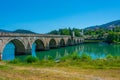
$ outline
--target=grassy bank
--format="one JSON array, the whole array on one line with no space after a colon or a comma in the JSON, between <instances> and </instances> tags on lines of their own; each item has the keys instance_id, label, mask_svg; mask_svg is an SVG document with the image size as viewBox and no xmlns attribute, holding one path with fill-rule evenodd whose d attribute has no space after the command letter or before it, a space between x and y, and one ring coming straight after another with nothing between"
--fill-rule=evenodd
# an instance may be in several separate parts
<instances>
[{"instance_id":1,"label":"grassy bank","mask_svg":"<svg viewBox=\"0 0 120 80\"><path fill-rule=\"evenodd\" d=\"M89 56L85 54L84 54L80 56L78 54L74 53L71 55L67 55L63 57L56 61L50 56L46 59L42 60L38 60L38 58L32 57L30 56L26 58L26 61L22 62L18 59L16 59L12 61L1 61L0 64L0 80L49 80L47 79L52 80L119 80L120 78L119 73L120 75L120 57L114 57L110 55L103 59L98 59L94 60Z\"/></svg>"},{"instance_id":2,"label":"grassy bank","mask_svg":"<svg viewBox=\"0 0 120 80\"><path fill-rule=\"evenodd\" d=\"M109 55L105 57L107 58L99 59L92 59L91 56L88 55L84 53L85 54L79 55L76 53L72 53L74 54L66 55L65 56L60 58L60 57L56 59L55 60L52 56L48 56L46 59L40 60L36 57L28 56L24 62L19 60L20 59L16 59L11 61L5 61L5 63L10 64L19 65L21 65L28 66L26 65L30 66L28 65L43 67L59 67L57 66L66 67L72 66L75 67L83 68L87 69L85 68L94 69L109 69L116 68L120 68L120 56L115 56Z\"/></svg>"},{"instance_id":3,"label":"grassy bank","mask_svg":"<svg viewBox=\"0 0 120 80\"><path fill-rule=\"evenodd\" d=\"M6 64L2 65L4 64L0 65L0 80L118 80L120 79L119 72L120 74L120 69L82 69L78 67L72 67L74 66L70 67L71 66L67 67L60 67L62 66L56 67L35 67L31 65L27 66L21 65L23 66L14 65Z\"/></svg>"}]
</instances>

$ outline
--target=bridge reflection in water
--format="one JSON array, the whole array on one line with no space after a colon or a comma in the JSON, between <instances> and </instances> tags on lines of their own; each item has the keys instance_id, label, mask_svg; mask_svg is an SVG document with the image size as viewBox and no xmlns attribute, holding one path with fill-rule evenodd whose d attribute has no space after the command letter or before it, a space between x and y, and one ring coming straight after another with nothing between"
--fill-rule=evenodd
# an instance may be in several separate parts
<instances>
[{"instance_id":1,"label":"bridge reflection in water","mask_svg":"<svg viewBox=\"0 0 120 80\"><path fill-rule=\"evenodd\" d=\"M2 57L2 60L13 60L15 58L15 54L14 56L15 52L14 51L15 47L13 43L9 43L9 45L8 43L4 49Z\"/></svg>"}]
</instances>

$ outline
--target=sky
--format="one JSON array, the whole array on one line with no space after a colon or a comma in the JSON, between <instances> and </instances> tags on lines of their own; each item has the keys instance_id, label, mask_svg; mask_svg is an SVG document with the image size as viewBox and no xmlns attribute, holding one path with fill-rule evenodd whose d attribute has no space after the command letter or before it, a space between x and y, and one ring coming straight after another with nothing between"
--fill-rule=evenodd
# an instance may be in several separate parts
<instances>
[{"instance_id":1,"label":"sky","mask_svg":"<svg viewBox=\"0 0 120 80\"><path fill-rule=\"evenodd\" d=\"M12 31L18 29L23 29L30 30L34 32L41 33L46 33L51 31L52 30L57 30L61 28L77 28L82 29L90 26L99 25L116 20L120 20L120 0L0 0L0 29L10 30Z\"/></svg>"}]
</instances>

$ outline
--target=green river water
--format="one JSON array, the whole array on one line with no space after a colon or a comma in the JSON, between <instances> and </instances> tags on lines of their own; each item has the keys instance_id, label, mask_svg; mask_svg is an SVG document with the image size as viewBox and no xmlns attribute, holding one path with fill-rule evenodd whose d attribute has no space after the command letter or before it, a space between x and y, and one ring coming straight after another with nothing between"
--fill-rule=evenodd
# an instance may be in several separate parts
<instances>
[{"instance_id":1,"label":"green river water","mask_svg":"<svg viewBox=\"0 0 120 80\"><path fill-rule=\"evenodd\" d=\"M56 49L52 49L47 51L42 51L36 52L31 55L36 56L40 59L45 59L49 56L51 56L55 59L59 57L61 57L65 55L71 54L75 52L79 54L80 55L84 53L85 53L89 55L94 59L99 58L103 58L110 54L111 55L116 56L120 56L120 45L112 45L104 43L85 43L78 45L74 46L64 47ZM16 56L16 58L25 59L25 57L28 55L24 55L20 56Z\"/></svg>"}]
</instances>

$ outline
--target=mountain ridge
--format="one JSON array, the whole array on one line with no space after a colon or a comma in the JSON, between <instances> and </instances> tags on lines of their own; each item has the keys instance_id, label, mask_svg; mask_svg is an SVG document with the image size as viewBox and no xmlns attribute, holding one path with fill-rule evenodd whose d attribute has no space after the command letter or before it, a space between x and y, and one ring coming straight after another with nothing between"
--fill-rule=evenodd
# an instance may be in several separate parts
<instances>
[{"instance_id":1,"label":"mountain ridge","mask_svg":"<svg viewBox=\"0 0 120 80\"><path fill-rule=\"evenodd\" d=\"M114 20L116 21L112 21L101 25L91 26L84 29L97 29L101 28L105 29L109 29L113 28L117 26L120 26L120 20Z\"/></svg>"},{"instance_id":2,"label":"mountain ridge","mask_svg":"<svg viewBox=\"0 0 120 80\"><path fill-rule=\"evenodd\" d=\"M0 28L0 32L11 33L16 33L29 34L38 34L29 30L19 29L12 31L1 29Z\"/></svg>"}]
</instances>

